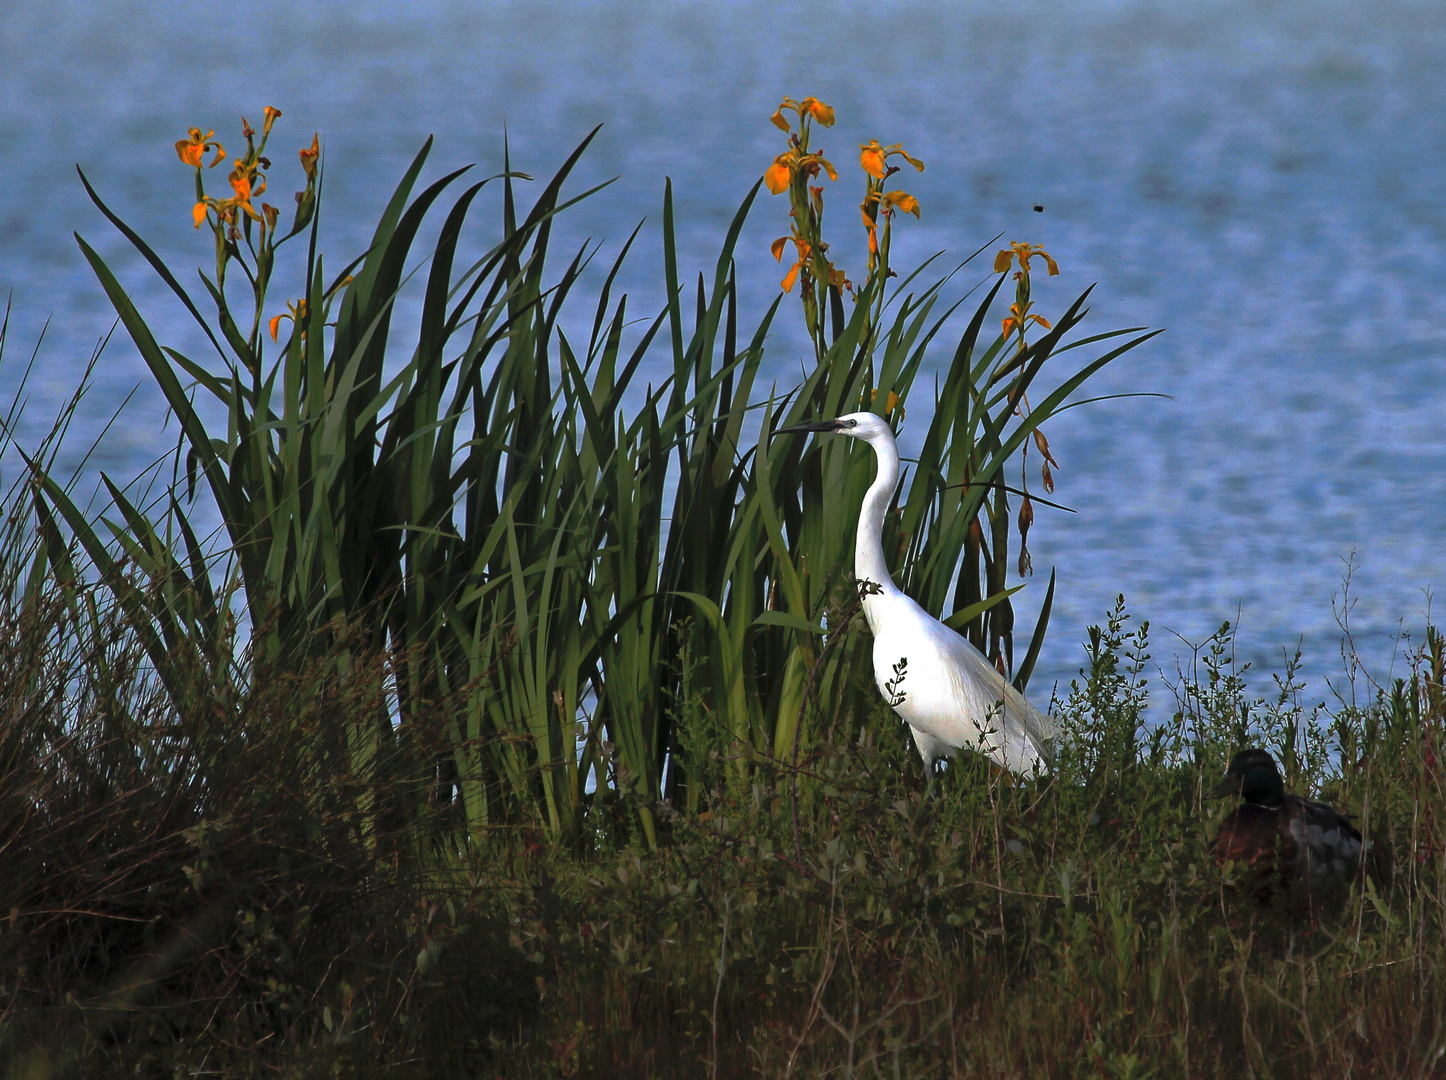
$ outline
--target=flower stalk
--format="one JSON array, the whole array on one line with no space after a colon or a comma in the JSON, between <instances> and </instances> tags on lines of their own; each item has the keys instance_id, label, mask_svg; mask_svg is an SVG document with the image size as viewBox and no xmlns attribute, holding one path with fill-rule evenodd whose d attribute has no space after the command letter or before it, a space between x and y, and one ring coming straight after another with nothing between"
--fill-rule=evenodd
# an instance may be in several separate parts
<instances>
[{"instance_id":1,"label":"flower stalk","mask_svg":"<svg viewBox=\"0 0 1446 1080\"><path fill-rule=\"evenodd\" d=\"M895 210L913 214L917 220L920 216L919 203L914 196L902 191L885 191L886 182L902 168L889 162L889 158L901 158L918 172L924 172L924 163L905 152L899 142L884 148L876 139L860 146L860 165L867 177L864 201L860 205L862 222L866 232L868 249L867 280L878 284L871 294L871 306L867 319L864 338L881 317L887 280L896 275L889 265L892 220Z\"/></svg>"},{"instance_id":2,"label":"flower stalk","mask_svg":"<svg viewBox=\"0 0 1446 1080\"><path fill-rule=\"evenodd\" d=\"M1008 273L1017 262L1019 268L1014 272L1015 296L1009 315L1002 320L1002 337L1007 341L1014 338L1015 352L1010 368L1021 366L1027 349L1026 330L1031 321L1046 330L1052 329L1052 324L1044 317L1031 311L1033 305L1030 286L1031 260L1037 258L1044 259L1048 276L1058 276L1059 268L1054 258L1042 248L1028 243L1011 242L1010 249L998 251L993 268L996 273ZM1034 519L1033 506L1029 495L1027 462L1029 445L1026 441L1021 451L1021 476L1022 500L1017 521L1020 538L1020 549L1017 569L1021 577L1032 574L1032 560L1027 549L1027 536ZM1054 484L1051 466L1060 467L1050 452L1048 441L1041 427L1037 426L1032 430L1032 439L1041 456L1041 478L1046 494L1053 494ZM1022 418L1029 414L1028 397L1022 393L1013 411Z\"/></svg>"},{"instance_id":3,"label":"flower stalk","mask_svg":"<svg viewBox=\"0 0 1446 1080\"><path fill-rule=\"evenodd\" d=\"M920 217L918 199L904 191L885 191L886 181L901 169L889 159L900 158L922 173L925 164L905 152L899 143L884 148L876 139L860 146L860 166L866 175L865 194L860 209L867 240L866 288L858 289L828 257L829 245L823 238L824 186L810 183L823 175L837 181L837 170L811 143L813 122L830 128L836 119L833 108L815 98L809 96L799 101L785 97L770 120L790 137L787 151L777 156L765 173L764 182L773 194L789 194L792 232L774 241L771 251L780 264L791 243L794 260L780 284L786 293L799 284L807 328L821 362L829 347L823 320L825 305L832 307L836 323L841 322L843 292L847 291L857 303L868 297L869 306L861 342L867 343L870 330L882 313L885 282L893 274L888 263L893 213L899 211ZM787 111L796 115L796 121L784 115Z\"/></svg>"},{"instance_id":4,"label":"flower stalk","mask_svg":"<svg viewBox=\"0 0 1446 1080\"><path fill-rule=\"evenodd\" d=\"M191 213L196 228L209 223L215 242L215 281L207 280L226 332L242 336L230 309L227 293L227 272L233 263L239 265L251 290L253 303L244 356L254 377L260 377L261 322L277 247L307 227L314 213L318 186L319 139L314 135L311 147L302 149L299 156L305 177L305 188L295 194L296 209L290 229L284 237L279 234L281 209L259 198L266 193L271 162L265 153L274 122L283 115L276 107L265 106L260 137L243 116L241 125L246 151L230 158L231 168L226 178L232 194L222 197L206 192L205 174L228 157L222 145L213 138L215 131L190 127L188 137L175 143L180 162L195 169L195 198ZM305 312L304 300L285 316L299 326L298 310ZM269 321L271 337L276 340L280 316ZM214 154L208 164L206 154Z\"/></svg>"},{"instance_id":5,"label":"flower stalk","mask_svg":"<svg viewBox=\"0 0 1446 1080\"><path fill-rule=\"evenodd\" d=\"M779 263L791 243L795 259L780 285L789 293L798 283L808 330L821 360L827 349L822 316L830 290L852 289L847 277L827 258L828 246L822 235L824 187L810 183L825 174L831 182L838 179L837 169L811 144L813 122L829 128L835 123L834 109L811 96L798 101L785 97L770 120L789 135L788 150L777 156L765 174L765 184L774 195L788 193L790 204L791 233L774 241L771 251ZM784 112L795 113L797 129Z\"/></svg>"}]
</instances>

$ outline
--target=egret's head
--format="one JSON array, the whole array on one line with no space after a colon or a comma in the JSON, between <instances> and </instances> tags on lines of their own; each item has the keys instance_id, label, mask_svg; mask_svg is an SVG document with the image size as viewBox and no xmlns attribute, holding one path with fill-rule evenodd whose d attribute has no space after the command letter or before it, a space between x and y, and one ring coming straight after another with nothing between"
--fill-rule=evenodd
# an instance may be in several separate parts
<instances>
[{"instance_id":1,"label":"egret's head","mask_svg":"<svg viewBox=\"0 0 1446 1080\"><path fill-rule=\"evenodd\" d=\"M884 418L870 412L849 413L832 420L805 423L776 429L774 434L795 433L835 433L870 441L879 438L894 439L892 429Z\"/></svg>"}]
</instances>

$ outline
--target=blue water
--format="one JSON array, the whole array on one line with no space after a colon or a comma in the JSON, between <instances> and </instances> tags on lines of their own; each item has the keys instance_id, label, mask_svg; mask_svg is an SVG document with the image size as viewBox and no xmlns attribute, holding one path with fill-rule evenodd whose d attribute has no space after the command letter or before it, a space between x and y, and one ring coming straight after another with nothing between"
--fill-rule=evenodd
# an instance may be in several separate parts
<instances>
[{"instance_id":1,"label":"blue water","mask_svg":"<svg viewBox=\"0 0 1446 1080\"><path fill-rule=\"evenodd\" d=\"M31 431L61 403L113 315L69 236L77 229L108 258L168 340L201 353L179 310L87 201L73 171L78 162L120 213L179 267L206 261L206 244L189 223L191 177L170 147L194 123L236 143L237 116L280 106L273 181L284 200L296 179L293 151L321 131L328 169L328 249L336 259L359 252L384 198L427 133L438 135L431 173L470 161L497 169L505 123L517 167L546 175L594 124L606 123L580 173L582 182L622 178L565 223L564 240L620 239L646 214L651 222L625 283L650 308L661 294L657 233L664 176L675 183L685 266L708 268L729 216L780 143L767 119L781 95L814 94L836 106L840 124L819 140L847 169L831 205L841 238L854 226L854 146L869 137L902 142L929 167L910 182L924 217L901 225L897 265L943 249L961 257L997 233L1046 245L1065 270L1035 295L1047 314L1096 281L1092 326L1163 325L1168 332L1101 375L1093 393L1151 390L1172 396L1081 407L1048 426L1062 499L1077 515L1040 514L1031 541L1038 574L1023 603L1028 624L1052 564L1062 583L1038 680L1066 679L1081 663L1079 643L1120 591L1153 626L1159 663L1239 614L1241 659L1270 670L1301 641L1313 698L1328 698L1323 676L1341 671L1337 618L1346 560L1354 554L1352 629L1361 655L1377 679L1390 673L1397 632L1423 624L1430 590L1443 584L1446 454L1446 209L1446 6L1424 3L855 3L256 3L237 10L209 4L11 3L0 16L0 289L14 291L14 315L0 398L7 401L25 351L50 318L30 407ZM128 340L109 345L83 415L91 433L139 386L91 464L127 476L166 451L163 405ZM780 200L762 202L745 233L739 264L747 306L761 313L780 277L766 245L786 229ZM769 369L788 385L803 349L795 333L773 342Z\"/></svg>"}]
</instances>

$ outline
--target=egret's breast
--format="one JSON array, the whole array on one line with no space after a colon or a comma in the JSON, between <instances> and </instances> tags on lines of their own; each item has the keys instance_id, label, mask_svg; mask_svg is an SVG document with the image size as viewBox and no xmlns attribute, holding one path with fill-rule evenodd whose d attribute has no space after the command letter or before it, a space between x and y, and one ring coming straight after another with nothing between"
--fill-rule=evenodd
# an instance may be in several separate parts
<instances>
[{"instance_id":1,"label":"egret's breast","mask_svg":"<svg viewBox=\"0 0 1446 1080\"><path fill-rule=\"evenodd\" d=\"M938 651L931 640L930 625L933 621L914 601L901 594L869 597L864 603L873 635L873 656L876 680L882 693L887 683L902 677L902 686L919 683L925 672L937 672L939 665Z\"/></svg>"}]
</instances>

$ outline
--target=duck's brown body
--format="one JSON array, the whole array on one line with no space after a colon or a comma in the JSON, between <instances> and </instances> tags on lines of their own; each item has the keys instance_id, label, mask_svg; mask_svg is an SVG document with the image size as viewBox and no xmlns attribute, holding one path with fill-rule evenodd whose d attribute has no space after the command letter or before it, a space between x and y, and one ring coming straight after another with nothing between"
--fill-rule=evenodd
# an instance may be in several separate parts
<instances>
[{"instance_id":1,"label":"duck's brown body","mask_svg":"<svg viewBox=\"0 0 1446 1080\"><path fill-rule=\"evenodd\" d=\"M1212 847L1216 863L1231 862L1248 867L1254 897L1262 904L1283 904L1290 910L1301 913L1316 912L1342 903L1358 871L1363 838L1347 816L1327 805L1287 794L1278 808L1244 803L1222 822Z\"/></svg>"},{"instance_id":2,"label":"duck's brown body","mask_svg":"<svg viewBox=\"0 0 1446 1080\"><path fill-rule=\"evenodd\" d=\"M1209 793L1213 796L1239 794L1245 801L1220 824L1211 850L1218 865L1230 862L1247 868L1249 887L1256 902L1310 915L1340 905L1358 874L1363 839L1347 815L1326 804L1286 793L1275 762L1266 751L1248 750L1236 755L1224 781Z\"/></svg>"}]
</instances>

